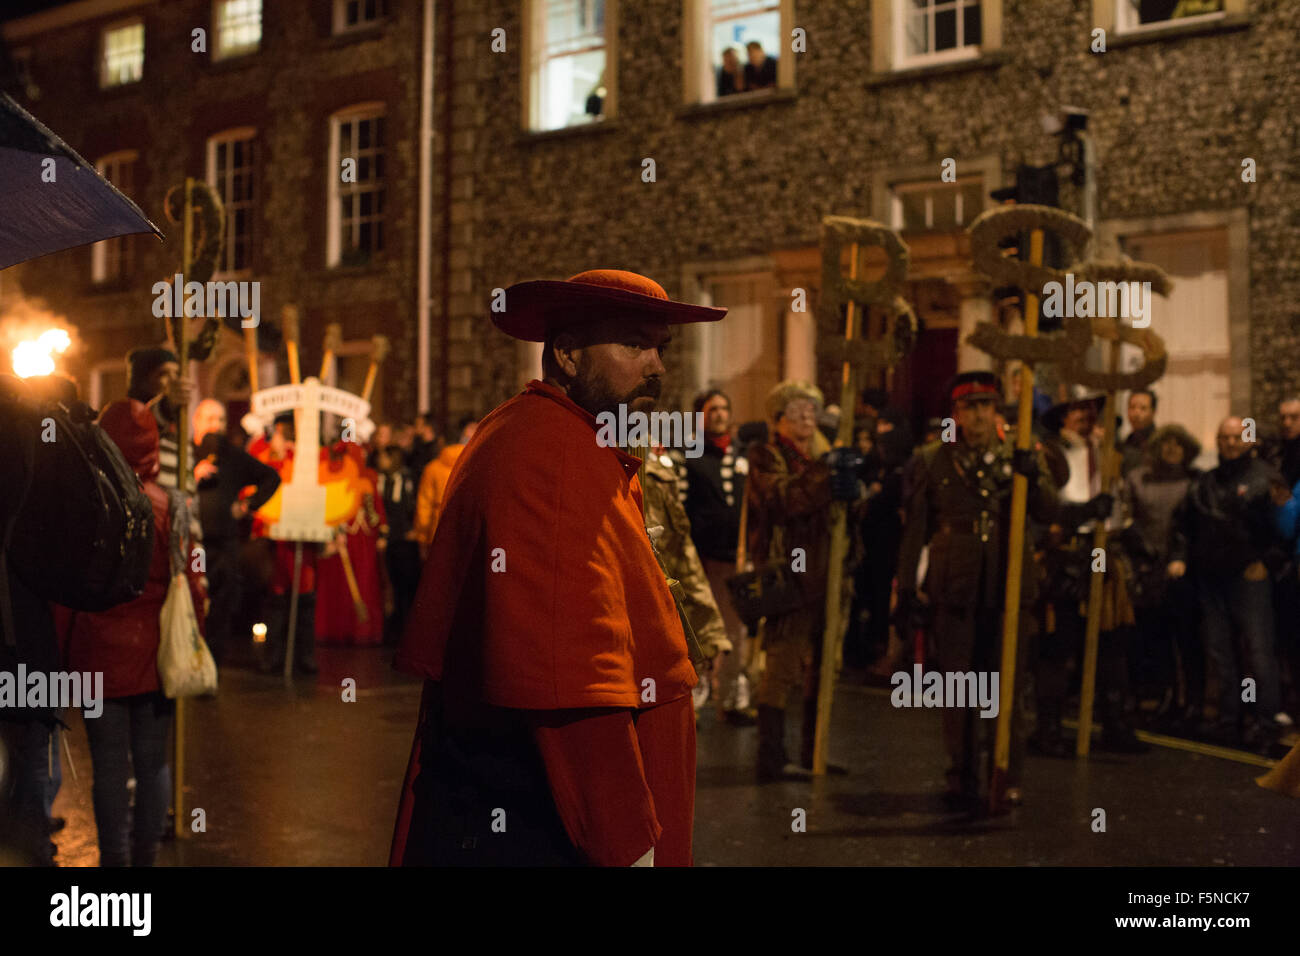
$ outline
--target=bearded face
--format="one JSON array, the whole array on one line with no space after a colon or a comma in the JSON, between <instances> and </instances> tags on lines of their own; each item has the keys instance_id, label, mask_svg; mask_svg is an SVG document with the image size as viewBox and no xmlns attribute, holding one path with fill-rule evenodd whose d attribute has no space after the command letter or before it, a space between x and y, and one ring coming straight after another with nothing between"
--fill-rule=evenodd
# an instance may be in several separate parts
<instances>
[{"instance_id":1,"label":"bearded face","mask_svg":"<svg viewBox=\"0 0 1300 956\"><path fill-rule=\"evenodd\" d=\"M662 378L665 373L661 358L671 337L666 323L651 321L612 321L600 323L588 330L587 343L571 352L577 370L568 386L568 395L577 404L593 415L603 412L617 412L620 405L626 405L629 412L636 411L648 414L654 410L662 389Z\"/></svg>"}]
</instances>

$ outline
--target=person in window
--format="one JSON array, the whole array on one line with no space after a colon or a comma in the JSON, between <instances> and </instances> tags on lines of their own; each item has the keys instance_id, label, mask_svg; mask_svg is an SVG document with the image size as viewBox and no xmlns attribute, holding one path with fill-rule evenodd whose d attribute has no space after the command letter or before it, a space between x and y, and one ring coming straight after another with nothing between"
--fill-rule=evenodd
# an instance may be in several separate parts
<instances>
[{"instance_id":1,"label":"person in window","mask_svg":"<svg viewBox=\"0 0 1300 956\"><path fill-rule=\"evenodd\" d=\"M746 44L749 63L744 67L744 87L746 91L775 88L777 81L777 59L766 54L758 41L751 41Z\"/></svg>"},{"instance_id":2,"label":"person in window","mask_svg":"<svg viewBox=\"0 0 1300 956\"><path fill-rule=\"evenodd\" d=\"M603 114L603 105L606 94L604 72L603 70L597 84L592 90L585 102L585 113L596 119L600 118Z\"/></svg>"},{"instance_id":3,"label":"person in window","mask_svg":"<svg viewBox=\"0 0 1300 956\"><path fill-rule=\"evenodd\" d=\"M742 69L738 55L734 47L728 47L722 51L722 64L717 73L717 94L719 98L745 91L745 74L746 70Z\"/></svg>"}]
</instances>

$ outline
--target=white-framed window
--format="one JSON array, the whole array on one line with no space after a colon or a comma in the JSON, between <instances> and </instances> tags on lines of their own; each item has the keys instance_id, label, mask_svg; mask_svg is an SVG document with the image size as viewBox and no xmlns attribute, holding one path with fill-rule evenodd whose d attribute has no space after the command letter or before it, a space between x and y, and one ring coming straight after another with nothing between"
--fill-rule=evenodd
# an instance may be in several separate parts
<instances>
[{"instance_id":1,"label":"white-framed window","mask_svg":"<svg viewBox=\"0 0 1300 956\"><path fill-rule=\"evenodd\" d=\"M355 105L330 117L330 195L328 221L327 262L329 266L367 265L384 247L385 163L385 107L381 102Z\"/></svg>"},{"instance_id":2,"label":"white-framed window","mask_svg":"<svg viewBox=\"0 0 1300 956\"><path fill-rule=\"evenodd\" d=\"M142 79L145 51L145 34L143 20L137 17L131 20L120 22L105 28L101 35L99 72L101 88L108 88L137 82Z\"/></svg>"},{"instance_id":3,"label":"white-framed window","mask_svg":"<svg viewBox=\"0 0 1300 956\"><path fill-rule=\"evenodd\" d=\"M1116 0L1116 26L1120 32L1131 32L1154 26L1158 27L1174 22L1180 23L1193 19L1212 19L1224 15L1224 0Z\"/></svg>"},{"instance_id":4,"label":"white-framed window","mask_svg":"<svg viewBox=\"0 0 1300 956\"><path fill-rule=\"evenodd\" d=\"M260 46L262 35L262 0L214 0L213 9L214 39L213 58L219 60L256 52Z\"/></svg>"},{"instance_id":5,"label":"white-framed window","mask_svg":"<svg viewBox=\"0 0 1300 956\"><path fill-rule=\"evenodd\" d=\"M982 19L981 0L893 0L896 50L894 63L900 68L911 67L971 58L979 55L982 41Z\"/></svg>"},{"instance_id":6,"label":"white-framed window","mask_svg":"<svg viewBox=\"0 0 1300 956\"><path fill-rule=\"evenodd\" d=\"M615 63L616 21L614 0L525 0L525 28L524 47L527 94L524 98L525 128L535 131L553 130L595 122L613 115L615 80L613 71L606 66Z\"/></svg>"},{"instance_id":7,"label":"white-framed window","mask_svg":"<svg viewBox=\"0 0 1300 956\"><path fill-rule=\"evenodd\" d=\"M686 0L684 37L685 99L687 103L707 103L735 95L765 93L792 86L792 54L784 54L783 38L790 36L792 12L790 0Z\"/></svg>"},{"instance_id":8,"label":"white-framed window","mask_svg":"<svg viewBox=\"0 0 1300 956\"><path fill-rule=\"evenodd\" d=\"M891 189L891 227L903 232L938 231L953 230L968 226L985 207L985 194L983 177L962 177L951 183L929 181L892 184Z\"/></svg>"},{"instance_id":9,"label":"white-framed window","mask_svg":"<svg viewBox=\"0 0 1300 956\"><path fill-rule=\"evenodd\" d=\"M225 231L220 261L217 265L217 272L223 275L249 273L255 232L256 168L256 130L250 126L225 131L208 139L207 146L206 179L222 201L225 215Z\"/></svg>"},{"instance_id":10,"label":"white-framed window","mask_svg":"<svg viewBox=\"0 0 1300 956\"><path fill-rule=\"evenodd\" d=\"M367 27L384 19L387 15L387 0L333 0L333 34L340 34Z\"/></svg>"},{"instance_id":11,"label":"white-framed window","mask_svg":"<svg viewBox=\"0 0 1300 956\"><path fill-rule=\"evenodd\" d=\"M125 278L129 273L133 261L130 235L95 242L91 247L92 281L96 283L110 282ZM96 163L97 171L129 198L134 190L134 169L139 153L134 150L124 150L101 157Z\"/></svg>"}]
</instances>

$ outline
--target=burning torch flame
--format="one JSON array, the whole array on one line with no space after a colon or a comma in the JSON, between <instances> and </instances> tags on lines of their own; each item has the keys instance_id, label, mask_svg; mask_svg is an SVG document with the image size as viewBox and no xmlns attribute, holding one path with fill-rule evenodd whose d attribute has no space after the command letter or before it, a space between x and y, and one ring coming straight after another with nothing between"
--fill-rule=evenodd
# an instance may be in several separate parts
<instances>
[{"instance_id":1,"label":"burning torch flame","mask_svg":"<svg viewBox=\"0 0 1300 956\"><path fill-rule=\"evenodd\" d=\"M67 350L71 342L69 334L65 329L49 329L34 340L29 340L18 343L12 351L12 360L14 372L18 377L25 378L52 374L55 370L54 353L62 353Z\"/></svg>"}]
</instances>

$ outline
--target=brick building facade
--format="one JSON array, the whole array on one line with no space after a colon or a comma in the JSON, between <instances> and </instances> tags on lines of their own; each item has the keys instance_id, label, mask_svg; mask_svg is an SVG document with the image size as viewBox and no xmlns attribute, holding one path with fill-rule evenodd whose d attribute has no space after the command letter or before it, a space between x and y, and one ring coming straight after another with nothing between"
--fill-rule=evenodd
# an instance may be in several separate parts
<instances>
[{"instance_id":1,"label":"brick building facade","mask_svg":"<svg viewBox=\"0 0 1300 956\"><path fill-rule=\"evenodd\" d=\"M494 291L526 278L561 277L591 267L627 267L656 277L674 296L728 306L733 313L715 329L685 329L674 346L665 398L676 407L707 383L729 387L742 417L757 417L766 388L784 376L814 377L833 396L839 388L831 344L842 330L813 318L820 275L818 225L825 214L871 217L900 228L913 253L907 296L927 325L914 354L884 382L918 418L935 411L946 374L985 361L959 341L976 320L1015 316L971 267L965 228L1021 163L1051 163L1058 145L1042 123L1067 105L1087 110L1098 157L1098 251L1160 263L1175 277L1175 297L1156 309L1154 325L1171 347L1160 412L1203 435L1229 410L1270 422L1278 397L1300 387L1300 185L1295 177L1300 5L1265 1L1029 0L757 0L388 0L381 24L349 36L331 36L332 0L266 4L261 51L223 64L189 53L189 28L209 22L214 4L82 0L143 11L153 56L137 89L101 93L93 86L94 38L108 14L33 37L8 36L10 48L36 47L29 66L44 95L30 106L89 158L135 145L141 153L133 196L157 219L163 190L186 174L203 177L206 139L232 126L256 127L261 191L253 272L265 279L263 311L274 318L284 301L302 306L308 350L317 347L322 323L341 320L352 342L384 330L396 347L383 376L383 407L408 415L418 397L422 359L429 406L447 420L488 410L537 372L538 352L498 333L487 318ZM326 246L330 115L364 102L386 109L385 250L375 264L331 268ZM66 281L91 271L86 249L24 265L18 282L72 316L96 355L116 357L147 324L140 288L173 270L175 247L135 238L137 282L128 293ZM775 88L723 97L713 87L721 37L739 47L761 35L776 58ZM420 230L421 82L430 78L427 230ZM427 242L427 347L420 349L420 235ZM1078 209L1079 191L1063 178L1061 205ZM810 292L809 312L791 309L795 288ZM955 160L956 183L940 180L943 160ZM1243 182L1243 160L1254 160L1255 182Z\"/></svg>"},{"instance_id":2,"label":"brick building facade","mask_svg":"<svg viewBox=\"0 0 1300 956\"><path fill-rule=\"evenodd\" d=\"M408 3L370 4L374 19L354 15L351 22L337 21L333 0L232 6L224 23L225 7L203 0L176 1L82 0L4 23L3 34L17 77L8 92L111 178L168 234L165 242L138 236L58 253L14 267L0 276L0 301L35 300L75 328L82 346L67 364L90 398L104 403L125 393L124 357L130 348L163 340L163 322L152 315L152 285L181 269L181 227L163 216L164 195L188 176L218 185L228 206L227 257L217 278L260 281L262 319L278 325L282 306L294 303L300 310L303 375L319 373L325 325L341 322L344 342L335 371L338 385L360 391L374 333L389 336L393 351L378 375L374 416L413 416L416 401L417 193L422 9ZM249 391L242 336L226 329L217 354L197 370L200 392L228 400L236 414ZM341 161L357 157L361 192L351 216L340 198ZM263 355L261 383L288 380L284 349ZM104 86L105 45L123 38L113 66L129 81ZM205 51L196 51L195 29L203 29Z\"/></svg>"},{"instance_id":3,"label":"brick building facade","mask_svg":"<svg viewBox=\"0 0 1300 956\"><path fill-rule=\"evenodd\" d=\"M601 119L554 130L529 130L543 48L537 0L457 0L439 3L439 37L450 31L453 81L438 91L439 115L450 109L456 190L451 248L457 267L450 314L454 382L487 406L505 397L535 366L535 358L495 331L484 317L492 290L526 278L561 277L592 266L626 267L657 277L674 296L729 305L734 312L716 329L686 331L667 396L677 404L708 382L731 386L743 416L758 416L764 389L783 375L814 375L828 394L838 394L838 370L826 344L843 333L790 310L792 288L817 288L819 221L826 214L871 217L902 228L912 253L909 297L929 328L912 360L893 376L894 394L920 414L932 409L946 372L981 361L979 354L958 347L958 334L980 318L1009 316L971 269L964 227L993 189L1009 184L1019 163L1050 163L1058 149L1040 121L1067 104L1086 109L1098 153L1098 250L1161 263L1176 279L1175 296L1154 318L1172 353L1161 411L1204 432L1230 409L1268 421L1281 394L1299 387L1300 203L1294 118L1300 98L1295 54L1300 5L1264 2L1208 3L1203 15L1142 25L1138 15L1159 19L1161 10L1126 0L1044 3L1028 0L981 0L978 45L917 57L900 38L898 19L914 5L896 0L745 3L779 19L778 88L735 97L711 97L696 76L712 68L700 38L708 4L669 0L605 1L602 38L614 70ZM953 157L966 205L960 223L920 222L922 206L952 205L937 189L943 159ZM1061 205L1076 210L1077 189L1063 180ZM1255 160L1257 182L1242 182L1245 158ZM492 52L492 32L504 30L506 52ZM1096 28L1105 29L1106 52L1093 52ZM791 52L795 29L803 32L806 52ZM654 159L655 182L643 181L646 158Z\"/></svg>"}]
</instances>

